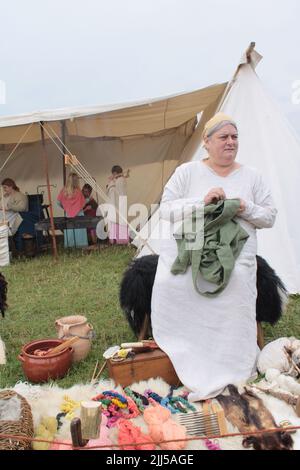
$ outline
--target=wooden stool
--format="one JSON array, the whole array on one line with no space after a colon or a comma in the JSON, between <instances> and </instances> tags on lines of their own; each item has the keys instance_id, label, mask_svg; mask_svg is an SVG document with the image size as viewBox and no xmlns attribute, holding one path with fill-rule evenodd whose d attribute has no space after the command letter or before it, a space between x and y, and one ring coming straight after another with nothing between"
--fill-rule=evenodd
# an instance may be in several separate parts
<instances>
[{"instance_id":1,"label":"wooden stool","mask_svg":"<svg viewBox=\"0 0 300 470\"><path fill-rule=\"evenodd\" d=\"M262 327L261 322L257 322L257 343L260 349L262 350L264 346L265 342L264 341L264 332Z\"/></svg>"}]
</instances>

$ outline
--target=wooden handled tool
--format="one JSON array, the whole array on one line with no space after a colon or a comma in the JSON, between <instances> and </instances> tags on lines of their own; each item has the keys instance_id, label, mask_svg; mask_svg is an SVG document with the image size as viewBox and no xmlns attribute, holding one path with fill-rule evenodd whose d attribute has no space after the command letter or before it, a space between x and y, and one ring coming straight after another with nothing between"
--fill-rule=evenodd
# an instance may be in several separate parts
<instances>
[{"instance_id":1,"label":"wooden handled tool","mask_svg":"<svg viewBox=\"0 0 300 470\"><path fill-rule=\"evenodd\" d=\"M61 344L52 349L45 354L44 357L48 357L53 355L67 348L68 348L80 338L76 336L73 337L65 341Z\"/></svg>"},{"instance_id":2,"label":"wooden handled tool","mask_svg":"<svg viewBox=\"0 0 300 470\"><path fill-rule=\"evenodd\" d=\"M144 341L128 343L123 343L121 344L121 348L141 348L158 349L158 346L154 340L142 340Z\"/></svg>"}]
</instances>

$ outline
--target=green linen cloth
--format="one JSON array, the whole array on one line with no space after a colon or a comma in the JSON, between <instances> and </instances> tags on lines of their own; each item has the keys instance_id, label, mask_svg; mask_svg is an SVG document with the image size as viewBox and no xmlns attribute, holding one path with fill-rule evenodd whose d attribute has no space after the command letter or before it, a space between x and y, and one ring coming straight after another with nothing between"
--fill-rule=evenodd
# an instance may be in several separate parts
<instances>
[{"instance_id":1,"label":"green linen cloth","mask_svg":"<svg viewBox=\"0 0 300 470\"><path fill-rule=\"evenodd\" d=\"M193 210L190 220L185 220L179 230L174 234L177 244L178 254L171 268L171 272L175 275L185 273L191 264L193 282L195 288L199 293L208 297L213 297L223 291L227 285L236 260L240 253L249 235L234 218L236 216L240 206L240 199L228 199L219 201L215 204L210 204L204 207L204 211ZM197 282L199 270L205 280L216 285L216 290L202 292L198 287ZM202 224L202 233L200 228Z\"/></svg>"}]
</instances>

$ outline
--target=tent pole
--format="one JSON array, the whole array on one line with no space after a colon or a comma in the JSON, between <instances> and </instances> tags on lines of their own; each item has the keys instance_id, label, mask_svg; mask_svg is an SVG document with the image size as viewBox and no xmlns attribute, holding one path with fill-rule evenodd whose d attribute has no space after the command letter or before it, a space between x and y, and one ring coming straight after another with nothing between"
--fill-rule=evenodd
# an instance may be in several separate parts
<instances>
[{"instance_id":1,"label":"tent pole","mask_svg":"<svg viewBox=\"0 0 300 470\"><path fill-rule=\"evenodd\" d=\"M217 112L220 110L232 86L237 76L239 71L242 64L239 64L233 76L230 81L229 81L225 90L222 96L216 111ZM251 62L251 54L255 48L256 43L255 42L251 42L246 51L246 53L247 63L250 64Z\"/></svg>"},{"instance_id":2,"label":"tent pole","mask_svg":"<svg viewBox=\"0 0 300 470\"><path fill-rule=\"evenodd\" d=\"M49 177L48 164L48 158L46 149L44 131L43 127L43 123L44 122L40 121L40 126L42 143L44 159L44 163L46 178L48 194L49 205L50 211L50 217L51 231L52 241L53 255L56 261L58 258L57 248L55 234L55 230L53 214L53 210L51 194Z\"/></svg>"},{"instance_id":3,"label":"tent pole","mask_svg":"<svg viewBox=\"0 0 300 470\"><path fill-rule=\"evenodd\" d=\"M61 149L62 147L63 163L63 186L67 185L66 184L66 171L65 158L64 156L66 152L66 146L65 148L66 140L66 128L65 121L61 121L61 126L62 144Z\"/></svg>"}]
</instances>

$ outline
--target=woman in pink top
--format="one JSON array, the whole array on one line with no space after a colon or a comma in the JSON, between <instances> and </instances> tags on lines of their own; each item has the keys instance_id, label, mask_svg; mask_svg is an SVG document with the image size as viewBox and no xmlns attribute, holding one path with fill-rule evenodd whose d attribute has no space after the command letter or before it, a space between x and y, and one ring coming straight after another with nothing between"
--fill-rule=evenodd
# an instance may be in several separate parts
<instances>
[{"instance_id":1,"label":"woman in pink top","mask_svg":"<svg viewBox=\"0 0 300 470\"><path fill-rule=\"evenodd\" d=\"M79 179L78 175L75 173L70 173L67 179L66 185L60 192L57 199L60 206L64 209L66 216L70 218L84 215L83 208L86 202L80 188ZM88 245L87 233L87 229L65 229L64 232L64 246L68 248L69 247L84 247Z\"/></svg>"}]
</instances>

